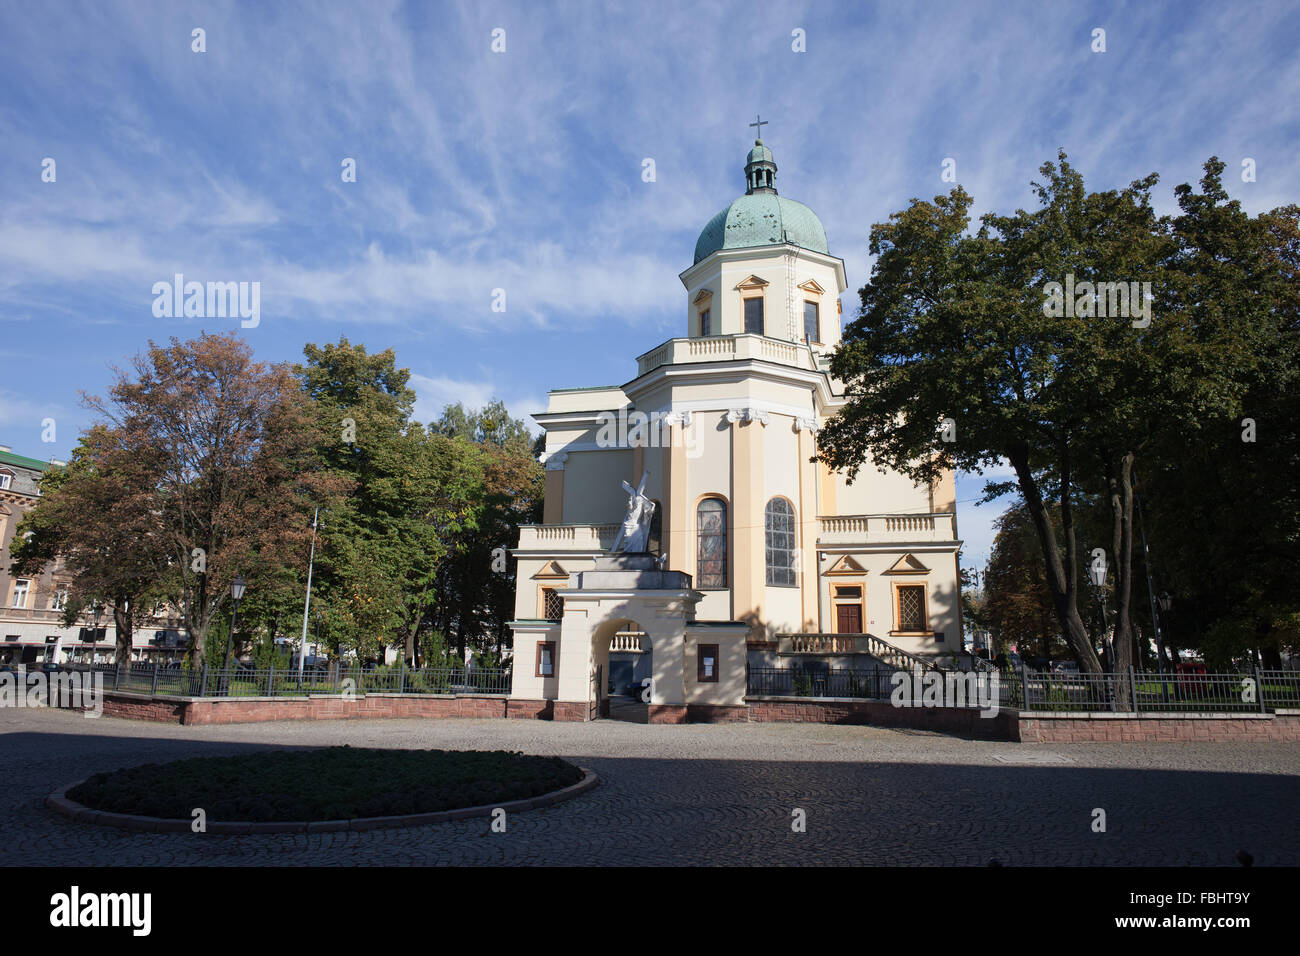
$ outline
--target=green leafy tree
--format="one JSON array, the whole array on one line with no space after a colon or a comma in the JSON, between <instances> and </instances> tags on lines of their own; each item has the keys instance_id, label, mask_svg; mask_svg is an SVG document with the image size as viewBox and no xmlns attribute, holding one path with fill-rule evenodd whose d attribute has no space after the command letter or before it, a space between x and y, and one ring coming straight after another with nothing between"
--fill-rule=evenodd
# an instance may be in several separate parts
<instances>
[{"instance_id":1,"label":"green leafy tree","mask_svg":"<svg viewBox=\"0 0 1300 956\"><path fill-rule=\"evenodd\" d=\"M1234 309L1244 289L1190 279L1201 274L1182 237L1192 224L1155 217L1149 201L1154 174L1118 191L1090 193L1062 153L1058 163L1043 164L1037 211L983 216L979 230L968 235L970 197L960 188L929 203L918 201L872 229L873 278L861 292L862 310L833 359L832 372L847 383L849 403L821 434L820 457L852 473L868 462L891 465L919 481L934 481L945 467L977 470L1003 460L1012 464L1017 482L988 487L988 496L1018 488L1039 539L1048 590L1063 635L1085 672L1101 668L1078 606L1083 567L1077 526L1078 510L1102 499L1111 507L1110 564L1116 613L1116 665L1123 670L1130 659L1133 569L1134 462L1207 427L1212 419L1236 413L1259 354L1258 342L1269 338L1276 326L1244 331ZM1144 282L1123 315L1113 314L1119 295L1097 283ZM1077 283L1077 300L1052 308L1049 283ZM938 426L947 417L956 423L955 441L942 441Z\"/></svg>"},{"instance_id":2,"label":"green leafy tree","mask_svg":"<svg viewBox=\"0 0 1300 956\"><path fill-rule=\"evenodd\" d=\"M473 442L483 460L483 494L477 519L458 539L457 546L439 579L434 624L442 633L451 635L461 656L467 647L499 656L510 636L507 622L513 618L516 563L507 550L518 538L520 525L541 521L545 474L537 459L540 448L522 420L511 418L503 403L495 400L480 410L466 410L460 402L446 407L440 420L432 428L440 434Z\"/></svg>"},{"instance_id":3,"label":"green leafy tree","mask_svg":"<svg viewBox=\"0 0 1300 956\"><path fill-rule=\"evenodd\" d=\"M305 347L306 363L297 368L303 389L315 403L319 425L331 437L321 453L334 472L350 481L355 491L324 519L319 561L320 598L329 637L337 648L354 650L362 657L377 656L384 646L400 646L406 659L413 663L420 630L434 600L438 575L455 545L456 536L474 525L482 492L483 462L471 442L430 432L412 419L415 396L408 384L410 371L398 368L392 349L373 354L343 338L337 344Z\"/></svg>"}]
</instances>

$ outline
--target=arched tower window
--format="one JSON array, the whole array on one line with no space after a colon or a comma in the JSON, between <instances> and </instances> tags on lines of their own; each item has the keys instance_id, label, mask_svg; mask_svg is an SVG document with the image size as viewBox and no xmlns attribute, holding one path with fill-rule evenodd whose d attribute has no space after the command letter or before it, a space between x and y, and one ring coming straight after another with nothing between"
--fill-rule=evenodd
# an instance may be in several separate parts
<instances>
[{"instance_id":1,"label":"arched tower window","mask_svg":"<svg viewBox=\"0 0 1300 956\"><path fill-rule=\"evenodd\" d=\"M797 586L794 508L785 498L775 497L768 501L765 512L766 581L768 585L792 587Z\"/></svg>"},{"instance_id":2,"label":"arched tower window","mask_svg":"<svg viewBox=\"0 0 1300 956\"><path fill-rule=\"evenodd\" d=\"M696 587L702 589L725 589L728 585L727 506L721 498L706 498L700 502L697 512L697 562Z\"/></svg>"}]
</instances>

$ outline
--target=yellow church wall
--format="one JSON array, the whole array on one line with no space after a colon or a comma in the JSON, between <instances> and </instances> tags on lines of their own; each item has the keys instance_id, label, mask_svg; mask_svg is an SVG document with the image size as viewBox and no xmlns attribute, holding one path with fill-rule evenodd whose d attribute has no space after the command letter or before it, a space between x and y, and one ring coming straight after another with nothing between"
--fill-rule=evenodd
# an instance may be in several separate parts
<instances>
[{"instance_id":1,"label":"yellow church wall","mask_svg":"<svg viewBox=\"0 0 1300 956\"><path fill-rule=\"evenodd\" d=\"M835 473L835 514L844 515L897 513L902 514L919 514L931 512L929 486L919 486L900 473L889 471L882 475L871 462L867 462L858 472L856 479L851 485L843 473Z\"/></svg>"},{"instance_id":2,"label":"yellow church wall","mask_svg":"<svg viewBox=\"0 0 1300 956\"><path fill-rule=\"evenodd\" d=\"M734 543L734 491L732 483L732 441L731 428L721 411L697 412L692 418L698 454L694 456L685 450L681 456L684 466L683 496L684 511L681 522L684 532L684 540L678 554L672 557L672 568L697 576L696 557L697 510L700 500L709 495L719 495L727 502L729 535ZM732 620L732 589L704 591L704 598L697 607L697 617L702 620ZM734 581L734 559L728 575Z\"/></svg>"},{"instance_id":3,"label":"yellow church wall","mask_svg":"<svg viewBox=\"0 0 1300 956\"><path fill-rule=\"evenodd\" d=\"M548 413L557 413L587 411L596 411L604 409L615 409L628 405L628 400L620 387L561 390L551 391L548 395Z\"/></svg>"}]
</instances>

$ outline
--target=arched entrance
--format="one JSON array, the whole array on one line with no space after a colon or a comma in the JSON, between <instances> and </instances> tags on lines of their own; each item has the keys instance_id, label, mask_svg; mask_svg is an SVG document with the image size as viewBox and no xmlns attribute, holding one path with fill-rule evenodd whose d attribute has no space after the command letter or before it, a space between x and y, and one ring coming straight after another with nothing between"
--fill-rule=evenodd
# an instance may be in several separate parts
<instances>
[{"instance_id":1,"label":"arched entrance","mask_svg":"<svg viewBox=\"0 0 1300 956\"><path fill-rule=\"evenodd\" d=\"M650 692L648 681L653 678L653 650L650 637L636 621L629 619L615 619L598 628L593 638L592 669L594 710L599 716L647 724Z\"/></svg>"}]
</instances>

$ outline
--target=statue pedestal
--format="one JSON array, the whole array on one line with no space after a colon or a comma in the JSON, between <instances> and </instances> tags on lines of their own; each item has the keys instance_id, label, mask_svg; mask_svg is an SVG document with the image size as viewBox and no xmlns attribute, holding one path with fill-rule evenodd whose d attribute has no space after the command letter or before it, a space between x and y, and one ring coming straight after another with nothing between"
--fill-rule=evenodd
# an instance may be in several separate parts
<instances>
[{"instance_id":1,"label":"statue pedestal","mask_svg":"<svg viewBox=\"0 0 1300 956\"><path fill-rule=\"evenodd\" d=\"M688 590L692 588L692 577L684 572L659 570L657 555L644 553L616 553L598 556L595 561L593 570L570 574L569 585L570 590Z\"/></svg>"}]
</instances>

